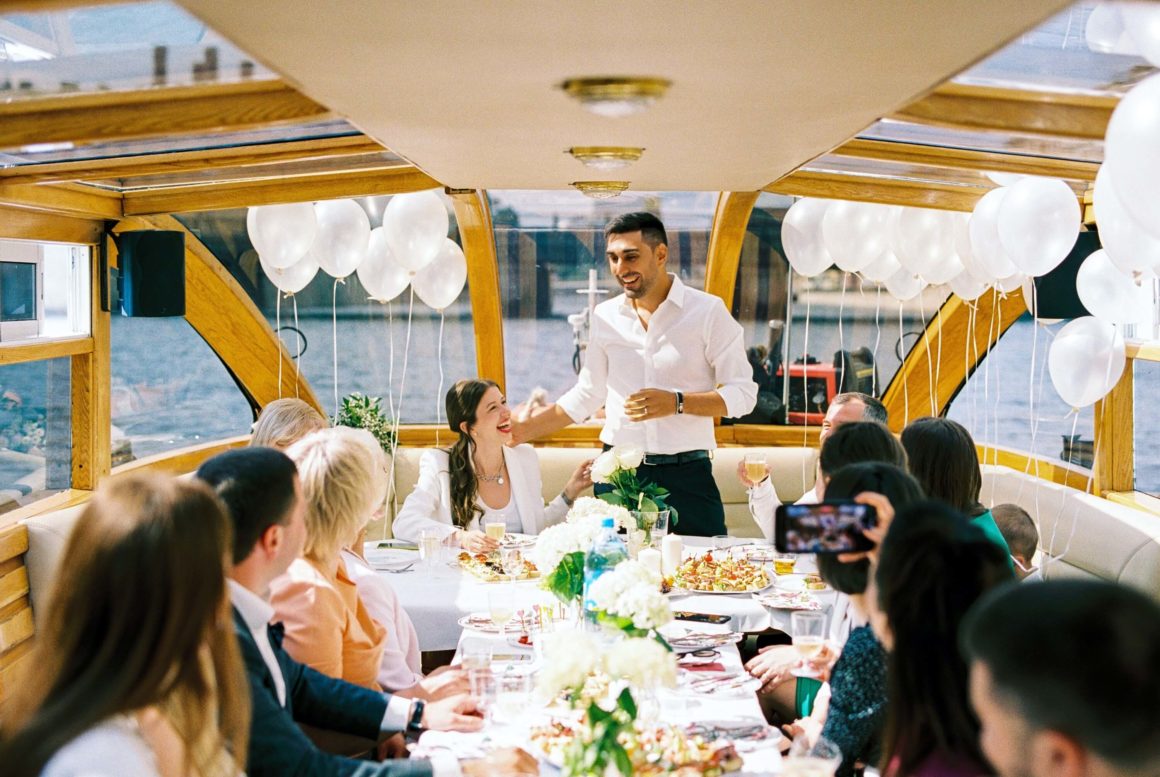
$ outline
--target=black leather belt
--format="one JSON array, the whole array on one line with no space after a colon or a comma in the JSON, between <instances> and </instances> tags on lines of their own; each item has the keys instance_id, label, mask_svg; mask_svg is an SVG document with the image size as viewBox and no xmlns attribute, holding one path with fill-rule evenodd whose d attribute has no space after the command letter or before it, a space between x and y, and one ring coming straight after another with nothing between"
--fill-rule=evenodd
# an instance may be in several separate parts
<instances>
[{"instance_id":1,"label":"black leather belt","mask_svg":"<svg viewBox=\"0 0 1160 777\"><path fill-rule=\"evenodd\" d=\"M702 460L707 460L711 458L709 450L693 450L672 454L656 454L648 453L644 456L642 464L649 466L680 465Z\"/></svg>"}]
</instances>

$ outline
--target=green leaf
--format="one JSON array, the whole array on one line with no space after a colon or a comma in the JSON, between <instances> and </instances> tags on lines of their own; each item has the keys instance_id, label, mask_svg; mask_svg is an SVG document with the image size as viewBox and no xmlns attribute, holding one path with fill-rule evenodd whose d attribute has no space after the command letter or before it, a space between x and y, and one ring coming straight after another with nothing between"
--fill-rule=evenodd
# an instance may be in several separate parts
<instances>
[{"instance_id":1,"label":"green leaf","mask_svg":"<svg viewBox=\"0 0 1160 777\"><path fill-rule=\"evenodd\" d=\"M623 746L617 744L612 752L616 766L621 775L625 777L630 777L633 773L633 766L627 752Z\"/></svg>"},{"instance_id":2,"label":"green leaf","mask_svg":"<svg viewBox=\"0 0 1160 777\"><path fill-rule=\"evenodd\" d=\"M564 556L557 567L544 581L544 587L564 603L569 603L579 598L582 594L584 569L584 552L577 551Z\"/></svg>"},{"instance_id":3,"label":"green leaf","mask_svg":"<svg viewBox=\"0 0 1160 777\"><path fill-rule=\"evenodd\" d=\"M630 689L626 687L621 692L618 697L617 706L625 711L629 716L634 721L638 713L638 709Z\"/></svg>"}]
</instances>

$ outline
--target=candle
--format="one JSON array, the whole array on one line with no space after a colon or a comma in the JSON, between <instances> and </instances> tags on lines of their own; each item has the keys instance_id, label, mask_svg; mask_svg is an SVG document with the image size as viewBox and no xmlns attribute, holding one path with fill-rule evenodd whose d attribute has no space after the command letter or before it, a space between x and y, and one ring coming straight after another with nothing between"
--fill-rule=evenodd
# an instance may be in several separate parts
<instances>
[{"instance_id":1,"label":"candle","mask_svg":"<svg viewBox=\"0 0 1160 777\"><path fill-rule=\"evenodd\" d=\"M639 552L637 560L646 567L656 572L658 575L662 573L662 556L660 551L652 548L644 548Z\"/></svg>"},{"instance_id":2,"label":"candle","mask_svg":"<svg viewBox=\"0 0 1160 777\"><path fill-rule=\"evenodd\" d=\"M662 539L662 548L663 574L667 576L674 575L681 563L682 559L682 542L679 535L668 534Z\"/></svg>"}]
</instances>

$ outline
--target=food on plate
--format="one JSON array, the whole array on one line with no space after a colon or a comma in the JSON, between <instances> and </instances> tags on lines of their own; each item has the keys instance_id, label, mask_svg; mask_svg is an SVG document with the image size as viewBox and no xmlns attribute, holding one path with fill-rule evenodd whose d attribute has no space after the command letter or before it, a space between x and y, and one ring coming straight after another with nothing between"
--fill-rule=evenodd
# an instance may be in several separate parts
<instances>
[{"instance_id":1,"label":"food on plate","mask_svg":"<svg viewBox=\"0 0 1160 777\"><path fill-rule=\"evenodd\" d=\"M497 582L504 581L509 579L497 554L472 554L462 550L457 557L460 567L482 581L487 582ZM513 577L518 580L534 579L540 575L534 564L526 559L522 559L522 570Z\"/></svg>"},{"instance_id":2,"label":"food on plate","mask_svg":"<svg viewBox=\"0 0 1160 777\"><path fill-rule=\"evenodd\" d=\"M769 585L768 573L762 568L743 558L734 558L727 554L716 556L711 551L701 556L688 559L678 568L674 580L675 586L697 591L720 592L745 592L761 590Z\"/></svg>"},{"instance_id":3,"label":"food on plate","mask_svg":"<svg viewBox=\"0 0 1160 777\"><path fill-rule=\"evenodd\" d=\"M712 777L741 770L742 760L733 744L725 740L709 741L703 736L689 734L677 727L661 726L653 728L641 728L621 736L621 741L633 765L633 774L648 776L670 774L684 775L688 777ZM552 764L562 764L566 753L578 737L588 735L588 727L583 724L554 719L547 724L535 727L530 732L532 742Z\"/></svg>"},{"instance_id":4,"label":"food on plate","mask_svg":"<svg viewBox=\"0 0 1160 777\"><path fill-rule=\"evenodd\" d=\"M816 574L807 574L805 577L805 586L807 590L824 590L828 586L820 576Z\"/></svg>"}]
</instances>

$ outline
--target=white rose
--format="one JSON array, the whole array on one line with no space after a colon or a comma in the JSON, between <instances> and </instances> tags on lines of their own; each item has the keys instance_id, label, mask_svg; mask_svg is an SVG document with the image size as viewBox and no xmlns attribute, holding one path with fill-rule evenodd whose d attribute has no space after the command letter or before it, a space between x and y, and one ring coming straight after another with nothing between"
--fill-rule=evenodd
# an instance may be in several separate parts
<instances>
[{"instance_id":1,"label":"white rose","mask_svg":"<svg viewBox=\"0 0 1160 777\"><path fill-rule=\"evenodd\" d=\"M601 454L596 458L591 466L590 471L591 479L596 483L609 483L611 477L619 468L619 464L614 450L610 450Z\"/></svg>"},{"instance_id":2,"label":"white rose","mask_svg":"<svg viewBox=\"0 0 1160 777\"><path fill-rule=\"evenodd\" d=\"M641 465L644 455L644 451L640 448L633 446L620 446L614 447L611 451L615 456L621 469L634 470Z\"/></svg>"},{"instance_id":3,"label":"white rose","mask_svg":"<svg viewBox=\"0 0 1160 777\"><path fill-rule=\"evenodd\" d=\"M554 699L564 690L579 687L585 682L590 674L600 667L600 646L592 635L582 631L569 629L542 635L544 661L537 675L536 684L537 695L546 700Z\"/></svg>"},{"instance_id":4,"label":"white rose","mask_svg":"<svg viewBox=\"0 0 1160 777\"><path fill-rule=\"evenodd\" d=\"M641 688L654 687L675 687L677 671L675 655L652 638L633 638L619 642L605 657L605 662L608 672L611 676L624 679L632 686Z\"/></svg>"}]
</instances>

